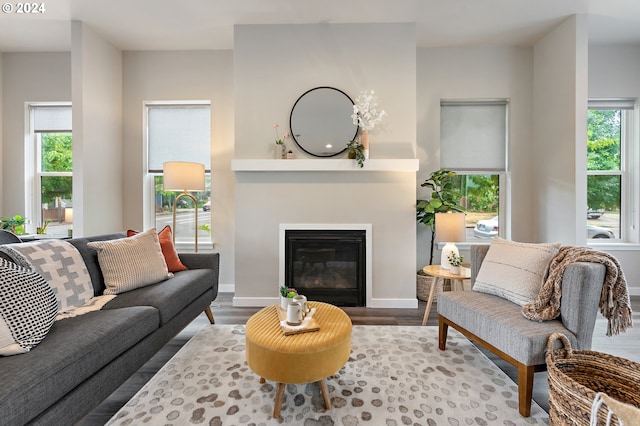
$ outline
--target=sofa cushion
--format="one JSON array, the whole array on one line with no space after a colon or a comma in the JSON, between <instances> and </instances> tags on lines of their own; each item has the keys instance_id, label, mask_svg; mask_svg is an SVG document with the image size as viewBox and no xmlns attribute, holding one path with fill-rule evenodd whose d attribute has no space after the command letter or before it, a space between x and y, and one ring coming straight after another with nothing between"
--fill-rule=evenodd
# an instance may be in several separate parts
<instances>
[{"instance_id":1,"label":"sofa cushion","mask_svg":"<svg viewBox=\"0 0 640 426\"><path fill-rule=\"evenodd\" d=\"M573 346L576 342L575 336L558 320L540 322L527 320L522 314L519 306L507 300L497 296L476 292L454 291L456 292L443 292L438 295L437 304L438 313L517 360L527 365L537 365L546 363L544 358L548 337L554 332L560 332L568 336Z\"/></svg>"},{"instance_id":2,"label":"sofa cushion","mask_svg":"<svg viewBox=\"0 0 640 426\"><path fill-rule=\"evenodd\" d=\"M135 236L106 241L96 241L88 243L87 247L95 249L98 253L98 259L106 287L104 293L108 295L118 294L161 281L172 277L167 268L160 246L157 234L154 227Z\"/></svg>"},{"instance_id":3,"label":"sofa cushion","mask_svg":"<svg viewBox=\"0 0 640 426\"><path fill-rule=\"evenodd\" d=\"M171 228L168 224L158 233L159 243L169 272L176 272L186 270L188 269L181 261L173 243L173 238ZM140 231L131 230L127 230L127 237L137 235Z\"/></svg>"},{"instance_id":4,"label":"sofa cushion","mask_svg":"<svg viewBox=\"0 0 640 426\"><path fill-rule=\"evenodd\" d=\"M24 424L33 416L43 411L100 369L155 331L159 325L159 318L157 310L150 307L132 307L123 309L91 312L81 316L56 321L44 341L30 352L19 356L4 358L0 375L0 400L3 406L3 424Z\"/></svg>"},{"instance_id":5,"label":"sofa cushion","mask_svg":"<svg viewBox=\"0 0 640 426\"><path fill-rule=\"evenodd\" d=\"M105 305L102 309L116 309L129 306L152 306L159 311L161 324L164 325L187 306L207 291L211 290L216 277L215 272L210 269L193 269L175 273L174 278L168 281L143 287L129 292L120 294L114 299Z\"/></svg>"},{"instance_id":6,"label":"sofa cushion","mask_svg":"<svg viewBox=\"0 0 640 426\"><path fill-rule=\"evenodd\" d=\"M65 241L55 240L39 240L30 242L0 246L0 250L10 256L13 261L19 265L37 272L42 275L48 284L52 287L58 301L58 308L60 312L81 306L90 301L94 294L90 276L80 252L72 245Z\"/></svg>"},{"instance_id":7,"label":"sofa cushion","mask_svg":"<svg viewBox=\"0 0 640 426\"><path fill-rule=\"evenodd\" d=\"M6 259L0 259L0 355L6 356L19 354L28 352L43 340L51 327L58 312L56 297L52 289L40 274L26 269Z\"/></svg>"},{"instance_id":8,"label":"sofa cushion","mask_svg":"<svg viewBox=\"0 0 640 426\"><path fill-rule=\"evenodd\" d=\"M546 279L550 263L559 250L561 243L554 243L534 244L509 241L495 236L492 242L479 270L473 287L474 291L482 292L499 296L519 305L523 306L534 301Z\"/></svg>"}]
</instances>

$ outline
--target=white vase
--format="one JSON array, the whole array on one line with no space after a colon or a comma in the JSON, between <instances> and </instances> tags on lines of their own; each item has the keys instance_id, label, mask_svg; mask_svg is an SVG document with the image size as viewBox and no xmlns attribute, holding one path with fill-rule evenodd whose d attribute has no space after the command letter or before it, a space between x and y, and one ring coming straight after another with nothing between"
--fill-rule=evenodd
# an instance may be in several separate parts
<instances>
[{"instance_id":1,"label":"white vase","mask_svg":"<svg viewBox=\"0 0 640 426\"><path fill-rule=\"evenodd\" d=\"M450 268L451 273L455 275L459 275L460 273L460 266L451 266L451 270Z\"/></svg>"},{"instance_id":2,"label":"white vase","mask_svg":"<svg viewBox=\"0 0 640 426\"><path fill-rule=\"evenodd\" d=\"M286 311L290 300L292 300L292 299L282 296L280 296L280 298L281 308Z\"/></svg>"}]
</instances>

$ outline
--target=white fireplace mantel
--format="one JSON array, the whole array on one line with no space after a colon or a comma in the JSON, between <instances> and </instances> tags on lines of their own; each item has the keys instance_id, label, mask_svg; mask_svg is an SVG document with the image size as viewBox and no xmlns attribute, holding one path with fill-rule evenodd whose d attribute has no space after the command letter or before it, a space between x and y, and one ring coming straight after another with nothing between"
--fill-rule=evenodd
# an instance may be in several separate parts
<instances>
[{"instance_id":1,"label":"white fireplace mantel","mask_svg":"<svg viewBox=\"0 0 640 426\"><path fill-rule=\"evenodd\" d=\"M358 167L356 161L351 159L290 159L286 160L270 159L233 159L231 165L232 170L238 172L305 171L326 171L330 172L341 171L352 171L356 172L375 171L414 172L418 171L419 167L419 159L369 159L365 161L363 168Z\"/></svg>"}]
</instances>

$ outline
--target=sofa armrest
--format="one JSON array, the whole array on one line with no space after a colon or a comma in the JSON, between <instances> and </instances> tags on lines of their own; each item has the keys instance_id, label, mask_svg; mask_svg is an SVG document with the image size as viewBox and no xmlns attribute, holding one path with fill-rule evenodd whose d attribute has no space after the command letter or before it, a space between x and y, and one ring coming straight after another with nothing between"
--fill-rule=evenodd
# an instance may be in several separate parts
<instances>
[{"instance_id":1,"label":"sofa armrest","mask_svg":"<svg viewBox=\"0 0 640 426\"><path fill-rule=\"evenodd\" d=\"M561 311L560 317L565 327L576 335L577 343L575 350L587 350L591 348L592 339L595 322L599 308L599 303L603 285L606 268L603 264L584 262L577 262L568 265L565 269L562 282Z\"/></svg>"},{"instance_id":2,"label":"sofa armrest","mask_svg":"<svg viewBox=\"0 0 640 426\"><path fill-rule=\"evenodd\" d=\"M178 253L181 262L189 269L211 269L215 271L217 276L219 273L219 260L220 254L215 252L200 252L196 253L190 252L185 252L181 253Z\"/></svg>"},{"instance_id":3,"label":"sofa armrest","mask_svg":"<svg viewBox=\"0 0 640 426\"><path fill-rule=\"evenodd\" d=\"M470 247L471 275L471 286L475 285L475 280L480 269L482 263L489 249L490 245L486 244L481 245L473 245Z\"/></svg>"}]
</instances>

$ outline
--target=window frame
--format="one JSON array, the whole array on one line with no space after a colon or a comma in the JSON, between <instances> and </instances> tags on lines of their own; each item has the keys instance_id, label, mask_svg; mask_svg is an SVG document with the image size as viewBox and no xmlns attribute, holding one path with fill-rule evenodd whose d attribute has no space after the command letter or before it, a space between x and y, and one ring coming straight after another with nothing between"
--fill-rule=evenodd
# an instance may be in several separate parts
<instances>
[{"instance_id":1,"label":"window frame","mask_svg":"<svg viewBox=\"0 0 640 426\"><path fill-rule=\"evenodd\" d=\"M25 198L25 217L29 220L25 229L28 233L35 233L36 227L43 225L42 210L42 188L41 183L43 177L69 177L73 178L73 167L71 172L46 172L42 171L42 133L73 133L72 129L64 130L43 132L35 130L35 110L39 108L66 107L73 107L71 102L62 101L60 102L25 102L25 172L27 196ZM71 229L73 224L69 224L66 229Z\"/></svg>"},{"instance_id":2,"label":"window frame","mask_svg":"<svg viewBox=\"0 0 640 426\"><path fill-rule=\"evenodd\" d=\"M640 200L640 195L637 194L640 189L640 142L638 129L640 122L639 106L637 100L633 98L589 98L588 103L588 110L621 110L620 161L620 170L586 170L586 176L620 176L620 214L618 238L612 239L599 239L587 238L587 245L602 247L606 245L635 244L640 243L640 230L638 229ZM584 185L586 191L589 185ZM585 156L585 169L587 168Z\"/></svg>"},{"instance_id":3,"label":"window frame","mask_svg":"<svg viewBox=\"0 0 640 426\"><path fill-rule=\"evenodd\" d=\"M499 187L499 202L498 212L499 220L499 227L498 236L507 239L511 239L510 219L511 209L509 161L510 129L510 100L507 98L492 98L488 99L441 99L440 103L441 111L443 106L485 106L492 107L504 105L505 110L504 125L504 168L482 167L475 168L457 167L448 167L447 169L455 172L457 176L478 175L498 175ZM473 245L485 244L492 239L475 239L456 244L461 248L466 249ZM440 242L438 247L441 248Z\"/></svg>"},{"instance_id":4,"label":"window frame","mask_svg":"<svg viewBox=\"0 0 640 426\"><path fill-rule=\"evenodd\" d=\"M206 106L211 110L211 100L170 100L168 101L143 101L143 136L144 140L143 147L143 171L144 175L143 182L143 222L145 229L156 227L155 176L163 176L162 172L155 171L150 170L149 163L149 151L150 147L149 130L149 109L153 107L175 107ZM207 239L203 239L200 235L198 238L198 250L208 250L213 248L213 228ZM176 238L175 249L186 251L195 249L195 239L192 238L188 241L181 241ZM211 170L205 168L205 179L212 183L212 177ZM210 187L209 192L209 198L212 199L212 190ZM211 211L208 212L211 216Z\"/></svg>"}]
</instances>

